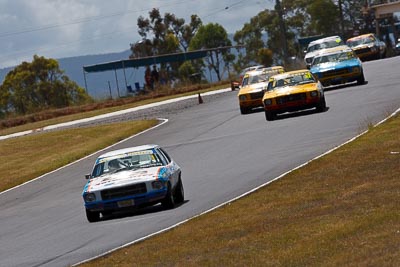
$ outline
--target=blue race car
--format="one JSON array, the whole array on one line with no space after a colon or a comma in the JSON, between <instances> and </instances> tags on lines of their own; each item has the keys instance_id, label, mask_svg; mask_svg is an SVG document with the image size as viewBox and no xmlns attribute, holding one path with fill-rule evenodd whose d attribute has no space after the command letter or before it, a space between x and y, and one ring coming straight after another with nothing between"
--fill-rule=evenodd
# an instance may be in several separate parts
<instances>
[{"instance_id":1,"label":"blue race car","mask_svg":"<svg viewBox=\"0 0 400 267\"><path fill-rule=\"evenodd\" d=\"M361 60L359 59L350 47L346 46L334 47L336 48L325 49L315 57L311 66L310 70L316 79L320 81L323 86L327 86L343 84L351 82L357 81L357 84L365 84L365 79Z\"/></svg>"}]
</instances>

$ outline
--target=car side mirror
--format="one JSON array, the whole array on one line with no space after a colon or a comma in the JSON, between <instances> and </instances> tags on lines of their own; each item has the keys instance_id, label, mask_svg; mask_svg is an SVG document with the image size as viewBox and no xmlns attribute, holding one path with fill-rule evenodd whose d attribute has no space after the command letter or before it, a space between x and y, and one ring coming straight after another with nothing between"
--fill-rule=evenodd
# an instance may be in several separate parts
<instances>
[{"instance_id":1,"label":"car side mirror","mask_svg":"<svg viewBox=\"0 0 400 267\"><path fill-rule=\"evenodd\" d=\"M85 180L86 178L87 180L91 178L91 174L86 174L85 176Z\"/></svg>"}]
</instances>

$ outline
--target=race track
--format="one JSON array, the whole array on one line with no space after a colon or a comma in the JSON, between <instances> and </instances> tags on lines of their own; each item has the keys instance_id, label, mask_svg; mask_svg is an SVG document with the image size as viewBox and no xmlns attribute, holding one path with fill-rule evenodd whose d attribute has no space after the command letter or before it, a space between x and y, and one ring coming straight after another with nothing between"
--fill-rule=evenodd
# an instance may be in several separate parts
<instances>
[{"instance_id":1,"label":"race track","mask_svg":"<svg viewBox=\"0 0 400 267\"><path fill-rule=\"evenodd\" d=\"M155 129L116 145L113 149L150 143L156 143L164 147L182 168L182 173L186 202L175 209L165 211L155 206L138 213L119 216L95 223L87 223L81 193L85 183L84 174L88 173L99 153L23 186L0 194L0 266L66 266L75 264L180 222L244 193L319 155L359 134L369 126L380 121L400 107L400 57L363 63L367 84L341 87L326 91L327 111L322 114L308 111L283 116L272 122L266 122L263 111L240 115L235 91L200 105L194 105L169 118L168 122Z\"/></svg>"}]
</instances>

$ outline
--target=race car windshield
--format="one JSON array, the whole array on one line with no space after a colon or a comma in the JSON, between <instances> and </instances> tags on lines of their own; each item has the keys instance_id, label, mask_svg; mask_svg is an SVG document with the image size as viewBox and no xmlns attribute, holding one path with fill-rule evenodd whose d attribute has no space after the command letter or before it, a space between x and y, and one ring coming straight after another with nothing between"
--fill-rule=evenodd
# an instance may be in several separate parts
<instances>
[{"instance_id":1,"label":"race car windshield","mask_svg":"<svg viewBox=\"0 0 400 267\"><path fill-rule=\"evenodd\" d=\"M136 153L132 153L132 155L126 155L114 156L109 158L103 159L95 166L92 173L92 177L97 177L109 173L114 173L126 170L133 170L158 166L163 166L162 162L158 155L154 153L142 153L144 154Z\"/></svg>"},{"instance_id":2,"label":"race car windshield","mask_svg":"<svg viewBox=\"0 0 400 267\"><path fill-rule=\"evenodd\" d=\"M331 40L333 41L329 41L312 45L313 46L308 47L307 52L307 53L317 51L323 49L335 47L343 44L343 42L338 40Z\"/></svg>"},{"instance_id":3,"label":"race car windshield","mask_svg":"<svg viewBox=\"0 0 400 267\"><path fill-rule=\"evenodd\" d=\"M342 53L337 53L333 54L325 55L317 57L314 58L312 65L316 65L329 62L339 62L344 61L355 58L355 56L353 52L340 52Z\"/></svg>"},{"instance_id":4,"label":"race car windshield","mask_svg":"<svg viewBox=\"0 0 400 267\"><path fill-rule=\"evenodd\" d=\"M273 90L280 87L289 86L293 86L297 85L310 83L314 83L315 81L313 77L310 72L307 72L303 73L298 73L292 76L288 76L278 79L276 79L268 84L268 91Z\"/></svg>"},{"instance_id":5,"label":"race car windshield","mask_svg":"<svg viewBox=\"0 0 400 267\"><path fill-rule=\"evenodd\" d=\"M366 38L362 38L351 40L350 39L347 43L348 46L353 47L360 45L367 44L374 42L374 38L373 37L370 37Z\"/></svg>"},{"instance_id":6,"label":"race car windshield","mask_svg":"<svg viewBox=\"0 0 400 267\"><path fill-rule=\"evenodd\" d=\"M259 83L267 81L268 77L267 78L265 74L261 74L259 75L249 76L243 79L242 85L245 86L247 85Z\"/></svg>"}]
</instances>

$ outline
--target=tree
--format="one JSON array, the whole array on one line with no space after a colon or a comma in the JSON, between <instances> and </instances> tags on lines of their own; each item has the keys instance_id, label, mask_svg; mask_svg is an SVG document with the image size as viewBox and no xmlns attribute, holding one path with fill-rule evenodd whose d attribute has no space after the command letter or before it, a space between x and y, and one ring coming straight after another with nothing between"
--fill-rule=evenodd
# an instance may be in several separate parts
<instances>
[{"instance_id":1,"label":"tree","mask_svg":"<svg viewBox=\"0 0 400 267\"><path fill-rule=\"evenodd\" d=\"M258 50L257 61L261 63L262 65L267 66L271 66L273 63L273 54L272 50L271 50L267 48L262 48Z\"/></svg>"},{"instance_id":2,"label":"tree","mask_svg":"<svg viewBox=\"0 0 400 267\"><path fill-rule=\"evenodd\" d=\"M245 49L245 54L239 53L239 57L235 66L236 71L239 72L250 64L250 63L255 61L258 62L257 59L258 50L265 47L263 36L265 32L265 25L272 23L271 11L267 10L264 10L254 17L250 19L250 23L245 23L242 29L234 34L234 41L240 45L244 45Z\"/></svg>"},{"instance_id":3,"label":"tree","mask_svg":"<svg viewBox=\"0 0 400 267\"><path fill-rule=\"evenodd\" d=\"M230 46L232 45L228 37L226 30L222 26L217 23L208 23L210 24L200 26L196 34L193 38L190 43L189 50L207 49L218 48L222 49L218 49L212 50L207 58L207 61L209 68L213 69L215 72L219 81L221 81L221 73L220 68L223 60L223 56L230 52L226 49L223 49L223 47Z\"/></svg>"},{"instance_id":4,"label":"tree","mask_svg":"<svg viewBox=\"0 0 400 267\"><path fill-rule=\"evenodd\" d=\"M8 73L3 83L0 87L0 113L4 115L8 113L25 114L36 112L40 110L51 108L58 108L88 102L90 98L82 88L68 78L59 67L58 62L53 59L48 59L34 55L32 63L24 62Z\"/></svg>"},{"instance_id":5,"label":"tree","mask_svg":"<svg viewBox=\"0 0 400 267\"><path fill-rule=\"evenodd\" d=\"M340 33L340 26L339 19L340 13L339 15L338 7L330 0L315 0L307 7L307 12L311 17L311 22L309 26L311 31L316 34L330 35L334 35Z\"/></svg>"},{"instance_id":6,"label":"tree","mask_svg":"<svg viewBox=\"0 0 400 267\"><path fill-rule=\"evenodd\" d=\"M366 33L376 30L372 25L372 19L370 11L365 14L362 13L364 7L368 6L366 1L352 0L342 0L342 7L345 31L347 36L343 36L343 38L348 38L352 36L352 29L360 30L360 33Z\"/></svg>"},{"instance_id":7,"label":"tree","mask_svg":"<svg viewBox=\"0 0 400 267\"><path fill-rule=\"evenodd\" d=\"M263 10L255 16L251 18L249 23L245 23L242 29L236 32L233 39L239 44L245 45L246 51L245 55L239 54L239 60L235 70L242 69L251 62L262 63L259 56L266 54L261 49L268 48L272 53L273 63L278 64L283 64L282 59L284 55L282 40L282 33L287 41L288 56L303 56L296 41L296 37L316 35L332 35L340 33L340 27L338 27L340 19L339 9L334 0L317 0L313 1L305 0L283 0L280 1L283 12L282 16L286 30L284 33L281 32L280 17L276 6L274 10ZM341 0L344 4L344 11L345 25L350 25L357 19L358 13L352 10L353 4L360 1L352 0ZM267 41L263 38L267 35ZM358 4L353 6L360 6L359 2Z\"/></svg>"},{"instance_id":8,"label":"tree","mask_svg":"<svg viewBox=\"0 0 400 267\"><path fill-rule=\"evenodd\" d=\"M245 45L246 51L246 55L238 57L245 59L244 60L241 65L237 65L236 70L242 69L250 64L254 62L259 64L263 64L262 58L265 60L261 55L265 55L265 51L263 49L267 48L273 53L269 56L272 56L273 62L272 63L282 64L282 61L284 54L282 43L282 33L280 29L278 12L274 10L263 10L254 17L250 19L250 22L245 24L243 28L235 33L234 40L240 44ZM287 41L289 54L296 54L295 36L291 27L286 27L287 31L284 33ZM268 36L267 40L265 40L265 36Z\"/></svg>"},{"instance_id":9,"label":"tree","mask_svg":"<svg viewBox=\"0 0 400 267\"><path fill-rule=\"evenodd\" d=\"M139 29L138 33L143 38L139 42L130 45L132 53L130 58L137 58L151 56L187 51L190 42L196 32L202 23L201 19L196 15L192 15L189 24L185 24L185 20L182 18L177 18L173 13L165 13L163 18L158 9L154 8L149 13L149 17L147 18L140 16L137 21L137 24ZM173 76L179 75L178 69L182 62L173 62L169 64L169 74ZM165 69L167 64L161 64L161 68Z\"/></svg>"},{"instance_id":10,"label":"tree","mask_svg":"<svg viewBox=\"0 0 400 267\"><path fill-rule=\"evenodd\" d=\"M197 65L196 64L197 61L184 61L180 66L178 72L178 74L181 80L185 82L191 82L198 83L200 82L202 78L202 73L198 70L201 70L201 67Z\"/></svg>"},{"instance_id":11,"label":"tree","mask_svg":"<svg viewBox=\"0 0 400 267\"><path fill-rule=\"evenodd\" d=\"M136 58L145 56L149 56L186 51L192 38L202 23L200 19L197 15L192 15L191 20L189 24L185 24L185 20L182 18L178 18L173 14L169 13L165 13L163 18L161 15L159 9L154 8L149 13L149 18L145 18L141 16L138 18L137 23L139 29L138 33L142 38L142 40L135 44L131 44L131 49L132 53L131 58Z\"/></svg>"},{"instance_id":12,"label":"tree","mask_svg":"<svg viewBox=\"0 0 400 267\"><path fill-rule=\"evenodd\" d=\"M176 18L175 15L166 12L164 21L165 20L167 25L169 25L168 29L169 28L177 38L182 49L186 52L189 46L191 40L194 36L199 27L203 24L200 18L196 15L191 15L191 19L189 24L185 24L185 20L183 19Z\"/></svg>"}]
</instances>

